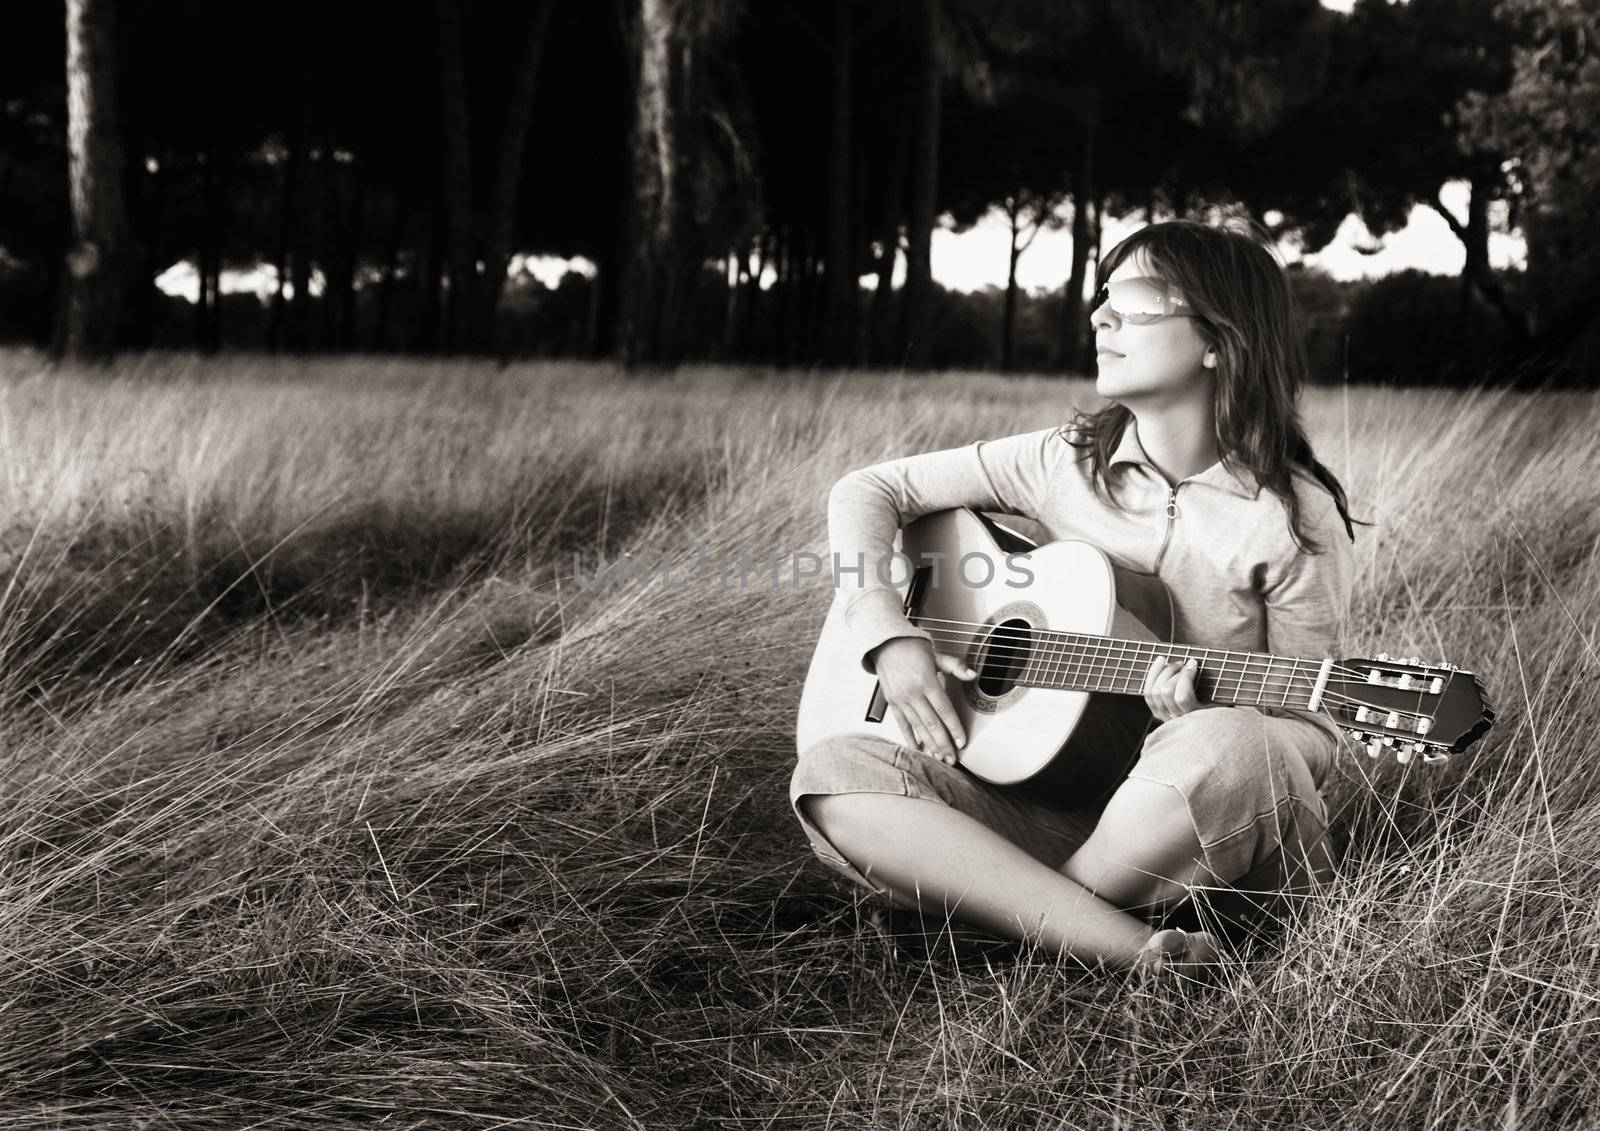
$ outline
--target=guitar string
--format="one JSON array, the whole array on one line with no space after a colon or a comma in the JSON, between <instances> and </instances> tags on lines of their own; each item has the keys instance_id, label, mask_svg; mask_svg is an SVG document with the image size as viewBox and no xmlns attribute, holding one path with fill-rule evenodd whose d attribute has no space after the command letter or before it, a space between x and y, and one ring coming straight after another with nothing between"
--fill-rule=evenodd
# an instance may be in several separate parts
<instances>
[{"instance_id":1,"label":"guitar string","mask_svg":"<svg viewBox=\"0 0 1600 1131\"><path fill-rule=\"evenodd\" d=\"M1018 659L1042 669L1080 675L1090 679L1127 677L1141 680L1147 676L1151 665L1144 663L1145 656L1160 655L1156 650L1115 656L1107 654L1086 660L1074 659L1070 652L1046 649L1031 649L1025 646L989 647L989 655L1007 659ZM1213 678L1218 685L1235 684L1233 691L1242 692L1247 685L1258 682L1263 693L1281 683L1298 684L1308 691L1313 688L1320 673L1320 665L1282 660L1264 661L1229 659L1219 661L1210 658L1201 663L1200 672ZM1348 687L1371 686L1367 680L1338 675L1331 671L1324 687L1341 686ZM940 643L959 644L970 642L935 630L932 634ZM1428 694L1424 688L1398 689L1386 684L1385 690L1415 690L1420 694Z\"/></svg>"},{"instance_id":2,"label":"guitar string","mask_svg":"<svg viewBox=\"0 0 1600 1131\"><path fill-rule=\"evenodd\" d=\"M1088 634L1074 634L1048 630L1051 635L1033 646L1023 633L991 633L988 639L1013 640L1029 654L1043 656L1047 662L1076 667L1081 662L1073 659L1072 643L1097 646L1100 655L1108 659L1090 658L1090 667L1105 665L1107 660L1123 663L1171 653L1173 649L1207 653L1206 662L1218 676L1241 681L1256 673L1251 670L1260 667L1269 679L1277 666L1286 665L1295 671L1321 672L1321 662L1257 653L1155 642L1125 641ZM1344 677L1342 682L1367 684L1371 682L1361 672L1348 666L1335 663L1329 667L1330 677L1336 673ZM971 643L981 636L976 633L962 633L955 637L946 637L949 643ZM1108 642L1124 654L1113 657L1108 655ZM993 652L1004 653L1007 648L990 646ZM1221 660L1210 657L1209 653L1221 653ZM927 623L941 618L917 618ZM955 624L968 624L973 622L950 621ZM943 629L928 629L932 631L950 632Z\"/></svg>"},{"instance_id":3,"label":"guitar string","mask_svg":"<svg viewBox=\"0 0 1600 1131\"><path fill-rule=\"evenodd\" d=\"M1287 680L1283 694L1251 695L1238 693L1242 688L1229 690L1219 682L1217 690L1231 700L1247 706L1271 706L1304 711L1312 710L1307 703L1293 701L1295 691L1309 698L1309 692L1314 689L1314 681L1303 676L1297 680ZM1376 713L1387 715L1389 708L1375 705L1364 699L1341 693L1331 684L1325 686L1319 705L1323 707L1359 708L1365 706ZM1087 686L1068 690L1102 691L1139 694L1141 689L1130 686L1115 686L1115 674L1130 675L1125 668L1121 673L1102 673L1084 674L1085 681L1112 680L1113 686L1107 687ZM1432 710L1420 707L1403 709L1402 713L1432 719ZM1343 720L1333 715L1329 710L1322 713L1339 725L1352 725L1351 721ZM1352 721L1379 723L1378 718ZM1267 692L1276 692L1274 688L1266 687Z\"/></svg>"},{"instance_id":4,"label":"guitar string","mask_svg":"<svg viewBox=\"0 0 1600 1131\"><path fill-rule=\"evenodd\" d=\"M1270 681L1281 681L1282 691L1277 705L1287 707L1291 693L1298 691L1308 695L1315 687L1315 676L1320 673L1320 666L1304 661L1283 659L1259 660L1224 660L1201 670L1213 676L1219 689L1242 703L1250 697L1244 693L1247 683L1259 679L1261 694L1255 695L1256 705L1267 705L1267 692L1278 693ZM1059 674L1080 676L1087 680L1133 679L1148 673L1148 666L1124 656L1093 660L1086 666L1071 659L1071 653L1060 649L1032 649L1020 645L989 649L992 655L1020 654L1047 671L1054 669ZM1371 687L1366 679L1329 678L1324 687L1323 702L1347 706L1364 706L1387 713L1386 709L1339 691L1334 687ZM942 636L941 643L971 643L968 633L952 638L946 630L932 630ZM1419 704L1405 713L1431 717L1433 713ZM1398 689L1386 684L1386 690L1416 690L1419 696L1428 693L1422 689ZM1241 665L1241 671L1229 671L1229 664ZM1251 665L1261 665L1261 670L1252 672ZM1232 656L1247 656L1251 654L1232 652ZM1227 651L1215 649L1198 649L1202 651Z\"/></svg>"},{"instance_id":5,"label":"guitar string","mask_svg":"<svg viewBox=\"0 0 1600 1131\"><path fill-rule=\"evenodd\" d=\"M1230 670L1228 664L1246 664L1242 661L1229 661L1202 667L1201 671L1212 676L1220 689L1230 683L1237 685L1227 692L1231 696L1244 691L1246 684L1259 680L1262 692L1275 691L1275 683L1284 684L1283 705L1287 705L1288 692L1297 690L1307 693L1313 690L1321 667L1302 661L1267 661L1258 671L1244 665L1239 671ZM1093 680L1141 679L1149 673L1148 665L1126 656L1095 659L1086 665L1070 658L1071 653L1038 651L1019 646L991 648L990 654L1008 658L1020 656L1043 669ZM1363 700L1332 690L1336 687L1360 687L1373 686L1364 680L1331 675L1324 688L1324 699L1363 706ZM943 633L940 643L963 643L964 639L953 639ZM1398 689L1386 684L1385 690L1415 690L1420 695L1428 693L1422 688ZM1411 713L1430 714L1420 706ZM1265 695L1256 695L1257 703L1265 703Z\"/></svg>"},{"instance_id":6,"label":"guitar string","mask_svg":"<svg viewBox=\"0 0 1600 1131\"><path fill-rule=\"evenodd\" d=\"M1161 649L1173 648L1194 649L1250 658L1267 654L1164 642L1128 641L1086 633L1074 633L1052 629L1040 629L1041 639L1047 645L1063 643L1091 642L1136 648L1145 647L1156 649L1152 654L1161 654ZM1035 629L1010 629L985 623L923 616L911 617L912 623L925 626L937 624L957 626L962 629L994 629L989 635L994 638L1028 641ZM1359 669L1336 663L1329 670L1365 679ZM1319 669L1321 660L1313 661L1298 658L1278 657L1270 662L1288 662L1308 664ZM976 640L982 633L973 632L972 636ZM1248 660L1256 663L1269 662L1260 660Z\"/></svg>"},{"instance_id":7,"label":"guitar string","mask_svg":"<svg viewBox=\"0 0 1600 1131\"><path fill-rule=\"evenodd\" d=\"M1333 714L1331 707L1354 708L1365 707L1386 715L1389 709L1374 706L1367 701L1334 691L1334 683L1366 687L1365 682L1340 679L1325 685L1318 714L1342 729L1360 729L1360 723L1384 725L1379 719L1343 719ZM1274 706L1290 709L1289 693L1295 690L1295 679L1289 678L1284 692L1275 704L1268 702L1266 697L1257 696L1254 703L1249 702L1249 696L1236 696L1236 701L1247 706ZM1114 678L1116 674L1129 675L1144 669L1121 668L1119 672L1081 673L1088 679ZM1113 687L1109 688L1086 687L1078 690L1122 692L1129 694L1140 694L1137 689ZM1302 674L1298 681L1301 693L1308 693L1314 689L1314 680ZM1403 713L1430 719L1434 718L1434 712L1419 706ZM1439 738L1428 739L1420 734L1411 735L1403 734L1396 736L1411 741L1420 739L1435 745L1441 745ZM1310 707L1296 704L1291 709L1310 711ZM1365 732L1374 737L1383 737L1374 732Z\"/></svg>"}]
</instances>

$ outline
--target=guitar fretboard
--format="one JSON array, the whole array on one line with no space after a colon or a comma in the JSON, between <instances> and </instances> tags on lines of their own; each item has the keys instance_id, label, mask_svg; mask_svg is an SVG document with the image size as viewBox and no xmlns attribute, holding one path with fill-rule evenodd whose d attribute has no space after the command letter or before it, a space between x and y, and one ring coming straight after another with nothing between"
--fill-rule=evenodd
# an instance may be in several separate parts
<instances>
[{"instance_id":1,"label":"guitar fretboard","mask_svg":"<svg viewBox=\"0 0 1600 1131\"><path fill-rule=\"evenodd\" d=\"M1195 688L1201 701L1273 706L1309 710L1323 662L1259 653L1039 630L1013 633L1002 627L989 635L989 651L996 663L1015 658L1021 666L1007 675L1012 681L1025 686L1141 695L1147 672L1158 656L1181 662L1196 660ZM1329 683L1346 681L1334 677Z\"/></svg>"}]
</instances>

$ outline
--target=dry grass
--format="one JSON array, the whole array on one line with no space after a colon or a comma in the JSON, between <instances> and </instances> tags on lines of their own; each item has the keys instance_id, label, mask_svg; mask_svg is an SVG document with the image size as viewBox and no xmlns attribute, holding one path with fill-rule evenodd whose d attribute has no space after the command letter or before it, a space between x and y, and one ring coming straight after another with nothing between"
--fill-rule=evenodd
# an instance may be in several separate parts
<instances>
[{"instance_id":1,"label":"dry grass","mask_svg":"<svg viewBox=\"0 0 1600 1131\"><path fill-rule=\"evenodd\" d=\"M1049 424L1087 386L1037 379L692 371L648 378L574 365L506 369L423 363L147 359L115 375L48 371L18 354L0 356L1 688L5 791L0 796L0 1127L456 1127L1572 1126L1600 1124L1594 1041L1600 1018L1600 795L1592 736L1600 726L1597 398L1375 390L1313 395L1307 422L1363 517L1354 648L1461 662L1493 688L1500 719L1490 737L1445 769L1343 763L1328 792L1349 845L1342 877L1275 940L1226 965L1211 988L1088 977L1034 953L906 950L871 928L862 899L811 858L786 806L794 709L827 594L814 585L576 587L572 555L660 550L687 573L694 543L752 554L825 550L824 494L838 474L876 459Z\"/></svg>"}]
</instances>

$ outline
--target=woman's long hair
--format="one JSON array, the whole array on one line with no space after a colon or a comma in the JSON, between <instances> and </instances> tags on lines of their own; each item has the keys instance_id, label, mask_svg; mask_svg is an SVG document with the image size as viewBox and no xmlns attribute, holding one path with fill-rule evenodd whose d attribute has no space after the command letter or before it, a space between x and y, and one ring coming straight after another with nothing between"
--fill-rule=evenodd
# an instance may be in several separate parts
<instances>
[{"instance_id":1,"label":"woman's long hair","mask_svg":"<svg viewBox=\"0 0 1600 1131\"><path fill-rule=\"evenodd\" d=\"M1230 219L1219 228L1184 219L1150 224L1122 240L1097 265L1096 291L1125 260L1139 251L1155 273L1182 292L1195 312L1195 327L1216 355L1215 427L1218 452L1227 470L1248 469L1262 486L1280 497L1288 508L1290 533L1299 547L1316 554L1323 548L1300 528L1300 508L1290 479L1294 468L1301 467L1330 491L1351 541L1355 541L1352 522L1373 525L1350 516L1344 489L1330 470L1315 458L1299 418L1297 397L1306 380L1307 364L1302 335L1284 272L1269 250L1269 236L1250 220ZM1069 427L1080 434L1071 444L1090 453L1094 486L1116 504L1109 461L1133 415L1127 407L1114 402L1094 414L1077 413Z\"/></svg>"}]
</instances>

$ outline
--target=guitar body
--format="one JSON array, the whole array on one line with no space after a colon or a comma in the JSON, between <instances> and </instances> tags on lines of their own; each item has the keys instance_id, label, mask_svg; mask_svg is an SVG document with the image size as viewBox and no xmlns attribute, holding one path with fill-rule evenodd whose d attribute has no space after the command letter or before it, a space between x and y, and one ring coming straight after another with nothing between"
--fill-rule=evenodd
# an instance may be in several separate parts
<instances>
[{"instance_id":1,"label":"guitar body","mask_svg":"<svg viewBox=\"0 0 1600 1131\"><path fill-rule=\"evenodd\" d=\"M957 763L978 778L1058 809L1086 808L1106 799L1131 769L1153 716L1138 696L1024 685L1013 678L1028 658L1027 634L1032 628L1142 641L1170 641L1171 600L1159 578L1119 567L1095 546L1069 539L1038 546L977 511L958 507L927 515L905 526L895 546L919 566L895 588L909 598L906 613L935 636L937 651L957 654L979 674L973 681L940 676L968 736ZM865 735L910 745L882 695L876 676L863 670L861 652L842 615L848 584L836 590L801 696L797 728L799 749L838 735ZM971 553L983 556L961 571L957 565ZM944 633L940 621L966 627Z\"/></svg>"}]
</instances>

